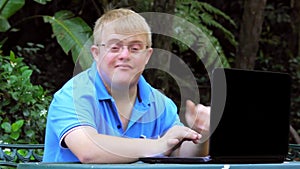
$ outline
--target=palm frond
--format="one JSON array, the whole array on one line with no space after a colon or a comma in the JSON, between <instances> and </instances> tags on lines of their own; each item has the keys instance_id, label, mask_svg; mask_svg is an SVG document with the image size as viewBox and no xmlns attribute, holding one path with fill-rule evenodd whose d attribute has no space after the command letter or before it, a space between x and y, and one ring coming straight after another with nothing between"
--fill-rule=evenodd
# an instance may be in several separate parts
<instances>
[{"instance_id":1,"label":"palm frond","mask_svg":"<svg viewBox=\"0 0 300 169\"><path fill-rule=\"evenodd\" d=\"M218 15L225 19L226 20L232 25L236 28L237 27L235 23L230 17L231 16L229 16L220 10L207 3L203 2L198 2L196 3L198 7L202 9L202 11L206 11L212 14Z\"/></svg>"},{"instance_id":2,"label":"palm frond","mask_svg":"<svg viewBox=\"0 0 300 169\"><path fill-rule=\"evenodd\" d=\"M202 54L201 55L200 58L201 58L203 63L209 67L230 67L230 65L219 42L217 38L212 35L212 31L206 27L202 25L200 25L200 29L203 31L206 36L205 38L201 38L203 39L197 43L198 48L198 52ZM208 69L211 70L213 69Z\"/></svg>"},{"instance_id":3,"label":"palm frond","mask_svg":"<svg viewBox=\"0 0 300 169\"><path fill-rule=\"evenodd\" d=\"M44 16L44 21L51 24L54 34L58 42L66 54L67 54L71 51L74 64L78 61L82 68L85 69L89 67L92 62L92 57L90 53L88 48L92 43L91 37L92 29L79 17L75 17L74 14L69 11L63 11L65 10L55 13L54 17L50 16Z\"/></svg>"},{"instance_id":4,"label":"palm frond","mask_svg":"<svg viewBox=\"0 0 300 169\"><path fill-rule=\"evenodd\" d=\"M0 3L0 14L3 18L7 19L14 14L25 5L25 0L1 0Z\"/></svg>"},{"instance_id":5,"label":"palm frond","mask_svg":"<svg viewBox=\"0 0 300 169\"><path fill-rule=\"evenodd\" d=\"M25 0L1 0L0 3L0 32L4 32L10 29L11 27L10 22L9 24L8 18L14 14L24 6L25 2Z\"/></svg>"},{"instance_id":6,"label":"palm frond","mask_svg":"<svg viewBox=\"0 0 300 169\"><path fill-rule=\"evenodd\" d=\"M207 13L203 13L199 15L200 20L202 21L204 25L210 26L218 29L222 31L225 36L225 37L232 45L236 47L237 45L237 41L236 43L235 37L232 33L218 22L212 18L214 17Z\"/></svg>"},{"instance_id":7,"label":"palm frond","mask_svg":"<svg viewBox=\"0 0 300 169\"><path fill-rule=\"evenodd\" d=\"M180 41L185 43L185 45L189 46L193 45L196 50L197 54L203 63L208 69L210 68L222 66L225 67L230 67L229 61L227 59L225 55L221 45L218 39L213 35L213 31L207 27L214 27L222 31L227 39L228 39L230 43L236 46L236 42L233 34L224 27L218 22L214 18L208 11L220 13L223 15L225 15L217 9L210 9L211 8L215 8L207 4L202 5L203 2L200 2L191 0L189 1L182 1L177 3L176 10L175 14L181 18L183 18L193 25L194 29L195 28L193 33L186 33L185 29L188 30L191 28L187 28L185 24L182 24L174 29L176 33L178 33L181 38ZM181 50L187 47L179 44ZM209 8L209 10L205 9Z\"/></svg>"},{"instance_id":8,"label":"palm frond","mask_svg":"<svg viewBox=\"0 0 300 169\"><path fill-rule=\"evenodd\" d=\"M219 42L213 35L212 31L203 25L200 24L196 25L182 19L174 19L173 23L174 23L175 28L174 28L176 36L175 35L176 41L174 41L179 47L181 51L185 51L189 48L198 55L197 59L201 61L205 66L209 73L213 70L214 67L230 67Z\"/></svg>"}]
</instances>

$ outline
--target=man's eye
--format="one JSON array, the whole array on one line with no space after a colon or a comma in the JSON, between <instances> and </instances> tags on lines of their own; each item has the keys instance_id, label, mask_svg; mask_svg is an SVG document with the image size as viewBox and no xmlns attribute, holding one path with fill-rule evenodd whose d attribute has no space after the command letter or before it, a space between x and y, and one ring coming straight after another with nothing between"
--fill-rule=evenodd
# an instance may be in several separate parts
<instances>
[{"instance_id":1,"label":"man's eye","mask_svg":"<svg viewBox=\"0 0 300 169\"><path fill-rule=\"evenodd\" d=\"M136 47L132 47L131 50L132 51L138 51L142 49Z\"/></svg>"},{"instance_id":2,"label":"man's eye","mask_svg":"<svg viewBox=\"0 0 300 169\"><path fill-rule=\"evenodd\" d=\"M114 45L110 47L110 50L113 51L119 51L120 49L120 47L118 46L114 46Z\"/></svg>"},{"instance_id":3,"label":"man's eye","mask_svg":"<svg viewBox=\"0 0 300 169\"><path fill-rule=\"evenodd\" d=\"M112 49L119 49L121 48L117 46L113 46L113 47L110 48Z\"/></svg>"},{"instance_id":4,"label":"man's eye","mask_svg":"<svg viewBox=\"0 0 300 169\"><path fill-rule=\"evenodd\" d=\"M133 52L137 52L141 50L142 50L142 45L140 44L132 44L134 45L130 45L130 50Z\"/></svg>"}]
</instances>

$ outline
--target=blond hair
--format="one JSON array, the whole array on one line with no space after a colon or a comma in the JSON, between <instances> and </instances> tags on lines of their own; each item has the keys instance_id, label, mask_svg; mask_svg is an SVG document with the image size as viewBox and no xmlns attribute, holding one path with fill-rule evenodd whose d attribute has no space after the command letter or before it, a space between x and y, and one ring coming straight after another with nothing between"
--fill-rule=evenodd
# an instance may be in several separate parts
<instances>
[{"instance_id":1,"label":"blond hair","mask_svg":"<svg viewBox=\"0 0 300 169\"><path fill-rule=\"evenodd\" d=\"M123 34L133 34L135 35L140 34L144 34L148 35L147 38L147 45L150 46L152 45L151 35L151 31L149 26L143 17L135 12L129 9L119 8L121 9L114 9L107 12L103 15L96 21L93 33L94 39L94 44L100 43L98 42L102 40L102 33L104 26L105 25L109 24L110 29L113 29L116 33Z\"/></svg>"}]
</instances>

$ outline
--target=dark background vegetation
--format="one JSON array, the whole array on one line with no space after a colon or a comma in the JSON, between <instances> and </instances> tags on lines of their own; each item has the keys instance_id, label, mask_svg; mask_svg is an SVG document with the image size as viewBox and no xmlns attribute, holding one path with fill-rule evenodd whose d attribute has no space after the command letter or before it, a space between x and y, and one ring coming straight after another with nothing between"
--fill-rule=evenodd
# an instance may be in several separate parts
<instances>
[{"instance_id":1,"label":"dark background vegetation","mask_svg":"<svg viewBox=\"0 0 300 169\"><path fill-rule=\"evenodd\" d=\"M24 64L29 66L33 71L30 78L33 85L38 85L45 89L45 95L51 97L68 80L73 76L74 64L71 52L66 53L56 39L57 34L54 33L50 23L45 23L40 16L54 16L56 12L63 10L71 11L76 17L80 17L92 28L97 18L103 14L106 9L122 7L132 8L138 12L163 12L177 15L185 18L196 25L207 29L211 34L210 38L216 46L221 47L220 53L225 57L229 67L273 71L289 73L292 78L291 123L297 134L291 134L290 143L296 143L300 130L300 93L299 89L300 79L300 47L299 13L300 9L298 1L286 1L274 0L270 1L240 0L233 1L217 0L206 0L200 2L212 5L204 9L199 6L198 1L188 0L184 1L150 0L115 1L97 0L44 0L45 5L33 0L26 0L24 6L7 19L12 28L0 32L1 50L1 56L9 56L12 50L17 57L23 57ZM171 51L182 58L190 67L198 81L202 103L209 105L210 97L210 83L205 69L202 64L191 50L182 48L179 44L164 36L154 36L154 47L161 48ZM13 137L9 126L15 124L21 118L25 119L28 117L16 115L25 112L21 110L7 111L17 102L12 97L8 96L7 91L1 90L0 96L1 102L12 100L8 103L0 106L1 114L0 123L2 128L0 133L7 136L1 141L12 142L43 142L43 133L37 133L33 139L24 139L28 133L20 133L19 137ZM179 105L181 104L179 99L178 89L171 77L161 72L153 73L150 69L144 74L155 87L160 88ZM229 21L224 15L218 13L215 8L225 13L234 24ZM250 16L244 11L257 10L254 15ZM234 36L226 35L225 30L229 31ZM9 60L0 64L2 65L9 64ZM44 120L36 125L44 125ZM206 17L202 14L208 14L212 17ZM20 124L21 131L25 124ZM1 76L2 83L6 83ZM45 109L49 101L44 104ZM31 100L39 100L38 97Z\"/></svg>"}]
</instances>

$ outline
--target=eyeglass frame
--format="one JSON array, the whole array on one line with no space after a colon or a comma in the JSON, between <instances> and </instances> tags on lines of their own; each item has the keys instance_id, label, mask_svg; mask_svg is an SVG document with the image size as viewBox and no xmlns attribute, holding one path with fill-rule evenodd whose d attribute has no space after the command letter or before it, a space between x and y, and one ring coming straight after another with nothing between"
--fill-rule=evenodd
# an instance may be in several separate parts
<instances>
[{"instance_id":1,"label":"eyeglass frame","mask_svg":"<svg viewBox=\"0 0 300 169\"><path fill-rule=\"evenodd\" d=\"M133 44L135 43L129 44L132 42L128 42L130 43L127 43L127 45L122 44L120 48L120 51L118 52L111 52L111 48L106 44L105 43L97 44L96 45L96 46L100 46L105 47L105 49L109 52L113 53L114 54L119 54L124 50L124 46L127 46L127 50L132 54L139 54L146 50L146 49L150 48L146 43L142 42L138 42L136 43L141 44L145 47L139 51L134 52L131 50L133 49L128 47ZM116 43L112 43L112 45L117 44L120 42L121 42L123 41L119 41Z\"/></svg>"}]
</instances>

